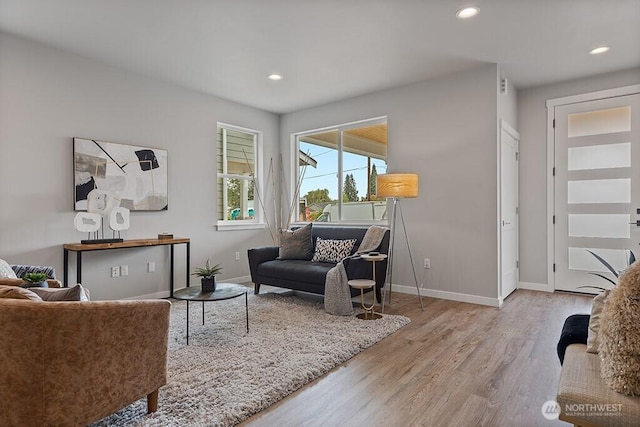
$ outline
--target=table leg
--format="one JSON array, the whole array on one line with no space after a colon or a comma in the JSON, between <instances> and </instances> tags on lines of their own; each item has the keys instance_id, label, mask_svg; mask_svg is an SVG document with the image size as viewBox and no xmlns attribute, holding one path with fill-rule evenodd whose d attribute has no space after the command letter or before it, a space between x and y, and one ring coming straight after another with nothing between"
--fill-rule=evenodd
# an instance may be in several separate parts
<instances>
[{"instance_id":1,"label":"table leg","mask_svg":"<svg viewBox=\"0 0 640 427\"><path fill-rule=\"evenodd\" d=\"M186 328L186 345L189 345L189 301L187 300L187 309Z\"/></svg>"},{"instance_id":2,"label":"table leg","mask_svg":"<svg viewBox=\"0 0 640 427\"><path fill-rule=\"evenodd\" d=\"M245 302L246 320L246 325L247 333L249 333L249 328L248 309L248 292L245 292Z\"/></svg>"},{"instance_id":3,"label":"table leg","mask_svg":"<svg viewBox=\"0 0 640 427\"><path fill-rule=\"evenodd\" d=\"M76 283L82 283L81 275L82 261L82 253L83 252L79 251L77 253L76 251L77 257L77 266L76 279Z\"/></svg>"},{"instance_id":4,"label":"table leg","mask_svg":"<svg viewBox=\"0 0 640 427\"><path fill-rule=\"evenodd\" d=\"M170 247L170 296L173 297L174 289L174 244L171 244Z\"/></svg>"},{"instance_id":5,"label":"table leg","mask_svg":"<svg viewBox=\"0 0 640 427\"><path fill-rule=\"evenodd\" d=\"M186 242L186 281L185 286L188 287L190 286L189 282L190 278L190 242Z\"/></svg>"},{"instance_id":6,"label":"table leg","mask_svg":"<svg viewBox=\"0 0 640 427\"><path fill-rule=\"evenodd\" d=\"M63 272L63 286L66 287L68 282L68 257L69 253L68 249L63 249L63 256L64 260L63 261L64 265Z\"/></svg>"}]
</instances>

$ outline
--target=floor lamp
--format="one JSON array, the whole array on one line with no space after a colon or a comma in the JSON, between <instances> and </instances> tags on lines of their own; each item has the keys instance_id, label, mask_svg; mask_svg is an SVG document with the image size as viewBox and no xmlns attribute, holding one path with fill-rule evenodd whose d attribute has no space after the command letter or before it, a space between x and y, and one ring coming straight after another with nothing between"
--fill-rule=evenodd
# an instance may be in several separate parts
<instances>
[{"instance_id":1,"label":"floor lamp","mask_svg":"<svg viewBox=\"0 0 640 427\"><path fill-rule=\"evenodd\" d=\"M395 173L393 174L382 174L377 176L376 188L377 192L377 197L385 197L393 200L393 207L391 219L391 232L389 250L388 267L389 301L391 297L391 292L393 272L393 268L396 240L396 231L398 224L398 212L405 236L409 256L416 287L422 311L424 310L413 259L408 236L400 202L400 199L407 198L414 198L418 196L418 174L413 174ZM383 290L381 311L384 311L386 292Z\"/></svg>"}]
</instances>

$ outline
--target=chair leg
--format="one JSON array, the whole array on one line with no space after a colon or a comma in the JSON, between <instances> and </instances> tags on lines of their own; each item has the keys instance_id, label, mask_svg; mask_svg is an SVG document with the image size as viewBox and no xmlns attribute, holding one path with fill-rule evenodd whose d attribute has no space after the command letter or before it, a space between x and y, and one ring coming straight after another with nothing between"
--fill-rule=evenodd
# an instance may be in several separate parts
<instances>
[{"instance_id":1,"label":"chair leg","mask_svg":"<svg viewBox=\"0 0 640 427\"><path fill-rule=\"evenodd\" d=\"M158 403L159 389L157 389L151 393L147 395L147 413L149 414L157 411L158 407Z\"/></svg>"}]
</instances>

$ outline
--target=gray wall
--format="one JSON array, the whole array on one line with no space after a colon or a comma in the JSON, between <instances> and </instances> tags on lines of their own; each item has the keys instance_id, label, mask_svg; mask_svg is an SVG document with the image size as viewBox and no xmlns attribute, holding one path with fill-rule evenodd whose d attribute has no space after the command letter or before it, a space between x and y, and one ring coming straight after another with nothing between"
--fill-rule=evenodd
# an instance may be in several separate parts
<instances>
[{"instance_id":1,"label":"gray wall","mask_svg":"<svg viewBox=\"0 0 640 427\"><path fill-rule=\"evenodd\" d=\"M54 265L61 278L63 259L62 243L77 242L86 236L73 228L73 207L72 136L168 149L169 155L169 210L164 212L134 212L131 216L131 228L123 234L126 239L153 237L164 231L192 239L192 266L201 265L208 257L224 266L221 279L247 276L246 249L270 243L268 231L262 230L217 232L215 228L215 160L216 122L220 121L264 131L265 160L278 157L279 117L256 109L155 81L37 43L0 32L0 173L2 208L0 212L0 257L12 263ZM123 298L162 293L168 291L168 247L87 253L83 260L83 284L89 288L94 299ZM185 271L183 246L176 246L178 287L184 286ZM129 276L115 279L109 278L109 265L129 265ZM157 273L146 273L147 261L156 261ZM240 261L235 261L235 251L241 252Z\"/></svg>"},{"instance_id":2,"label":"gray wall","mask_svg":"<svg viewBox=\"0 0 640 427\"><path fill-rule=\"evenodd\" d=\"M518 92L518 108L519 116L518 127L521 137L520 154L520 206L521 210L520 221L520 281L547 285L547 201L546 196L547 174L546 165L547 157L546 146L547 118L546 100L561 97L632 85L640 83L640 68L633 69L522 90Z\"/></svg>"},{"instance_id":3,"label":"gray wall","mask_svg":"<svg viewBox=\"0 0 640 427\"><path fill-rule=\"evenodd\" d=\"M432 295L446 293L468 295L491 299L497 298L497 190L497 66L493 64L446 77L374 93L284 115L281 122L281 148L285 165L290 165L290 134L347 122L388 115L388 163L390 172L414 172L420 175L420 196L416 198L401 201L420 282L424 257L431 258L432 269L424 272L425 288L435 291ZM402 236L398 241L393 283L413 286L413 278Z\"/></svg>"}]
</instances>

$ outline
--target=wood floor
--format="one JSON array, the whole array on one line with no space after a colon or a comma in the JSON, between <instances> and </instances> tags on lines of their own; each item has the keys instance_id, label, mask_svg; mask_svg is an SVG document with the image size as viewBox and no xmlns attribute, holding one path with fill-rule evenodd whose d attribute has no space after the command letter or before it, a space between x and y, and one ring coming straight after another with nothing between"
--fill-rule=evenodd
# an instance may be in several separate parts
<instances>
[{"instance_id":1,"label":"wood floor","mask_svg":"<svg viewBox=\"0 0 640 427\"><path fill-rule=\"evenodd\" d=\"M412 323L274 405L244 422L243 426L527 426L569 425L559 421L548 421L542 416L541 407L545 401L554 399L560 371L556 345L565 317L575 313L590 313L591 297L562 293L548 293L518 290L506 300L502 309L423 297L424 313L420 309L417 296L394 293L393 303L385 312L408 316Z\"/></svg>"}]
</instances>

